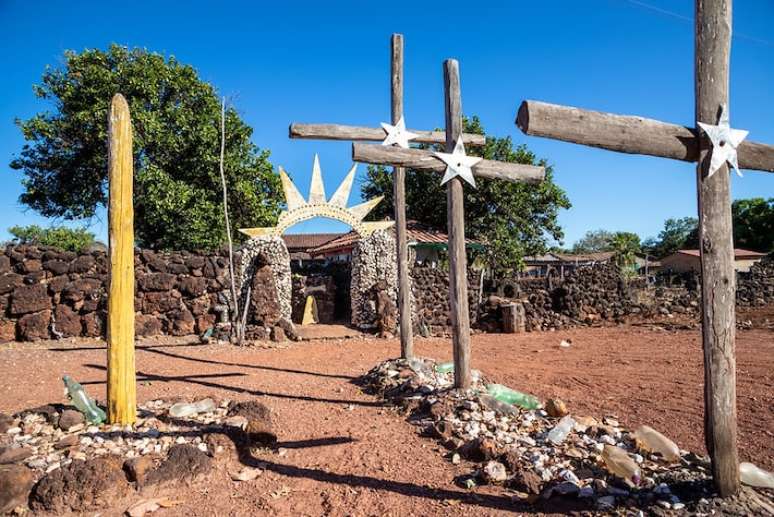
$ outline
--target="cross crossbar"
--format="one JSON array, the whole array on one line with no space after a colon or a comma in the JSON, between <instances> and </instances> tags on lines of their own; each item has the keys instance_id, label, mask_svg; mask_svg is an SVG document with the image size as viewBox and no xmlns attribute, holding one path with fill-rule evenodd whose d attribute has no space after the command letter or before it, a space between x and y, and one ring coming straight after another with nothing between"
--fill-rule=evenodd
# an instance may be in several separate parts
<instances>
[{"instance_id":1,"label":"cross crossbar","mask_svg":"<svg viewBox=\"0 0 774 517\"><path fill-rule=\"evenodd\" d=\"M289 128L289 137L297 139L317 139L359 141L379 141L384 140L386 134L383 128L378 128L332 124L318 124L292 123ZM419 136L412 139L413 142L429 144L443 144L446 140L445 131L431 131L410 129L409 131ZM486 142L484 135L464 133L462 136L464 145L484 146Z\"/></svg>"},{"instance_id":2,"label":"cross crossbar","mask_svg":"<svg viewBox=\"0 0 774 517\"><path fill-rule=\"evenodd\" d=\"M397 147L390 147L373 144L353 143L352 148L352 158L354 162L368 163L376 165L386 165L438 172L443 172L446 168L446 164L434 155L432 151L417 149L405 149ZM482 160L472 167L474 176L483 178L503 180L513 182L539 183L545 178L545 167L488 160Z\"/></svg>"},{"instance_id":3,"label":"cross crossbar","mask_svg":"<svg viewBox=\"0 0 774 517\"><path fill-rule=\"evenodd\" d=\"M674 159L696 163L699 159L700 140L695 129L636 116L614 114L530 100L524 100L519 107L516 124L525 134L550 138L630 154L640 154ZM774 146L765 144L743 141L737 149L739 167L745 169L774 172Z\"/></svg>"}]
</instances>

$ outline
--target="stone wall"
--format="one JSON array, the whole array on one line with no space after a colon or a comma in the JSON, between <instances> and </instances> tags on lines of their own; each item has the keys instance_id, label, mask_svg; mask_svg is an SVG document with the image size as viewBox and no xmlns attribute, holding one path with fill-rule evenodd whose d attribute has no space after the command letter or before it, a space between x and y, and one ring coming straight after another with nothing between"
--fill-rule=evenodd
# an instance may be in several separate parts
<instances>
[{"instance_id":1,"label":"stone wall","mask_svg":"<svg viewBox=\"0 0 774 517\"><path fill-rule=\"evenodd\" d=\"M0 256L0 341L31 340L77 336L104 336L107 301L108 262L104 250L78 254L53 248L20 245L7 247ZM156 252L138 249L135 254L136 291L135 295L136 331L138 336L163 334L182 335L199 333L214 325L218 319L227 318L227 298L223 295L228 289L227 257L222 253Z\"/></svg>"},{"instance_id":2,"label":"stone wall","mask_svg":"<svg viewBox=\"0 0 774 517\"><path fill-rule=\"evenodd\" d=\"M737 276L737 292L736 294L737 306L752 307L757 307L774 304L774 257L769 257L753 265L748 273L739 273Z\"/></svg>"},{"instance_id":3,"label":"stone wall","mask_svg":"<svg viewBox=\"0 0 774 517\"><path fill-rule=\"evenodd\" d=\"M392 229L376 231L369 236L361 239L356 243L352 251L351 270L351 325L364 330L376 328L376 299L374 290L378 281L383 280L387 286L387 293L397 307L397 277L396 244Z\"/></svg>"},{"instance_id":4,"label":"stone wall","mask_svg":"<svg viewBox=\"0 0 774 517\"><path fill-rule=\"evenodd\" d=\"M448 334L451 329L451 322L449 300L449 272L445 269L416 266L411 270L412 286L412 300L414 307L412 318L415 329L420 335L424 332L433 335L440 336ZM480 288L479 290L480 273L469 269L468 276L468 296L471 328L478 323Z\"/></svg>"}]
</instances>

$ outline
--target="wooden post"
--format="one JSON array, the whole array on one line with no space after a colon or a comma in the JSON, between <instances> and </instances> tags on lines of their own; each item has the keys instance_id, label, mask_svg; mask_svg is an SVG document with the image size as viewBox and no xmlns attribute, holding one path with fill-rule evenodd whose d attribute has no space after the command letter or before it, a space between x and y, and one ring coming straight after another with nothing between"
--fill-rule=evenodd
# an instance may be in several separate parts
<instances>
[{"instance_id":1,"label":"wooden post","mask_svg":"<svg viewBox=\"0 0 774 517\"><path fill-rule=\"evenodd\" d=\"M455 387L459 389L468 389L471 383L470 360L470 330L468 300L467 269L464 215L464 201L462 179L457 176L447 181L447 222L448 228L449 280L450 284L449 297L452 327L453 353L455 368ZM459 67L457 60L449 59L444 62L445 113L446 121L446 153L452 153L457 139L462 135L462 116Z\"/></svg>"},{"instance_id":2,"label":"wooden post","mask_svg":"<svg viewBox=\"0 0 774 517\"><path fill-rule=\"evenodd\" d=\"M413 334L411 312L411 297L409 273L407 233L406 226L405 173L404 167L393 167L394 213L397 250L398 298L399 326L401 345L401 357L409 359L413 357ZM399 34L393 34L391 40L391 110L392 124L396 124L403 115L403 36Z\"/></svg>"},{"instance_id":3,"label":"wooden post","mask_svg":"<svg viewBox=\"0 0 774 517\"><path fill-rule=\"evenodd\" d=\"M706 446L712 459L712 470L715 484L721 496L726 497L737 493L740 487L737 445L735 344L735 302L736 280L733 245L729 171L726 163L709 178L711 147L706 138L701 141L699 163L697 169L700 247L702 274L702 326L705 384L705 434ZM728 106L729 69L731 26L731 0L696 0L695 25L695 52L696 122L717 124L722 105Z\"/></svg>"},{"instance_id":4,"label":"wooden post","mask_svg":"<svg viewBox=\"0 0 774 517\"><path fill-rule=\"evenodd\" d=\"M136 398L134 340L134 241L133 218L133 164L131 119L128 105L122 94L116 94L111 101L108 119L109 133L108 149L109 181L109 282L107 339L108 351L107 369L108 373L107 391L108 409L108 422L115 424L133 424L136 419Z\"/></svg>"}]
</instances>

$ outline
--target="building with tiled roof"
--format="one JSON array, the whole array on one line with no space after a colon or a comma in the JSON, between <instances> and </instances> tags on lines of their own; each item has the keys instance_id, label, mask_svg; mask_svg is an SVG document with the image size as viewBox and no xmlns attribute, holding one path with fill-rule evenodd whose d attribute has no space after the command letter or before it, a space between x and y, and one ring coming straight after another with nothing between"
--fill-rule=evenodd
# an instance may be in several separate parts
<instances>
[{"instance_id":1,"label":"building with tiled roof","mask_svg":"<svg viewBox=\"0 0 774 517\"><path fill-rule=\"evenodd\" d=\"M663 270L669 270L675 272L688 272L692 271L697 272L701 272L700 251L692 249L680 250L668 256L661 259L661 265ZM734 249L734 267L737 272L745 272L749 271L750 267L764 258L767 254L754 251L742 249Z\"/></svg>"}]
</instances>

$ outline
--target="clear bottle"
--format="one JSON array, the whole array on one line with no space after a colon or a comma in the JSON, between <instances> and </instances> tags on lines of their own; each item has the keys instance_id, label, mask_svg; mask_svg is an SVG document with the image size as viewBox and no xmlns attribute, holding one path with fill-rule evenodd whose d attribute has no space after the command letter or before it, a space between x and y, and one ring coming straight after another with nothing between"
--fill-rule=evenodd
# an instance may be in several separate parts
<instances>
[{"instance_id":1,"label":"clear bottle","mask_svg":"<svg viewBox=\"0 0 774 517\"><path fill-rule=\"evenodd\" d=\"M746 462L742 462L739 467L740 473L740 478L741 482L747 485L756 487L774 489L774 473L762 469L751 463Z\"/></svg>"},{"instance_id":2,"label":"clear bottle","mask_svg":"<svg viewBox=\"0 0 774 517\"><path fill-rule=\"evenodd\" d=\"M557 445L559 445L565 441L567 437L574 427L576 422L570 415L565 415L547 435L547 440Z\"/></svg>"},{"instance_id":3,"label":"clear bottle","mask_svg":"<svg viewBox=\"0 0 774 517\"><path fill-rule=\"evenodd\" d=\"M624 480L630 486L635 486L639 484L641 477L641 472L639 467L633 459L622 449L616 446L605 444L601 456L604 462L606 469L612 474Z\"/></svg>"},{"instance_id":4,"label":"clear bottle","mask_svg":"<svg viewBox=\"0 0 774 517\"><path fill-rule=\"evenodd\" d=\"M170 417L181 418L203 413L214 411L216 406L213 400L209 398L208 398L192 403L186 403L182 402L172 405L169 410Z\"/></svg>"},{"instance_id":5,"label":"clear bottle","mask_svg":"<svg viewBox=\"0 0 774 517\"><path fill-rule=\"evenodd\" d=\"M533 396L516 391L500 384L489 384L486 387L489 394L496 399L503 402L517 405L526 409L532 410L540 408L540 402Z\"/></svg>"},{"instance_id":6,"label":"clear bottle","mask_svg":"<svg viewBox=\"0 0 774 517\"><path fill-rule=\"evenodd\" d=\"M98 425L102 423L106 420L106 414L86 393L82 385L73 379L68 375L63 375L63 382L67 390L68 396L73 404L84 416L88 422L94 425Z\"/></svg>"},{"instance_id":7,"label":"clear bottle","mask_svg":"<svg viewBox=\"0 0 774 517\"><path fill-rule=\"evenodd\" d=\"M677 445L667 437L650 427L642 424L632 435L638 448L647 452L659 453L666 461L673 462L678 461L680 457L680 451Z\"/></svg>"}]
</instances>

